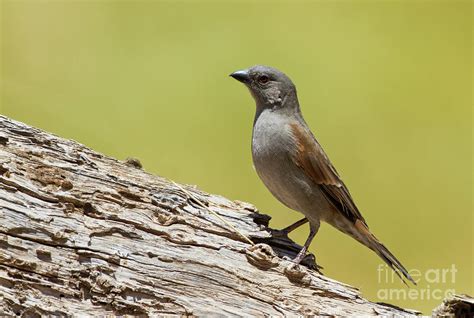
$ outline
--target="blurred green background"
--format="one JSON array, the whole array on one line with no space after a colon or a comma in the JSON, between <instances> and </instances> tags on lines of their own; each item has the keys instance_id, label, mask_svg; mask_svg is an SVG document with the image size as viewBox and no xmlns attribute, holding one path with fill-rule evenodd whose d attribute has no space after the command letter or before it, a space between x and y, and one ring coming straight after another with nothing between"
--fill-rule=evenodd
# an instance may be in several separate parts
<instances>
[{"instance_id":1,"label":"blurred green background","mask_svg":"<svg viewBox=\"0 0 474 318\"><path fill-rule=\"evenodd\" d=\"M272 227L281 228L300 218L299 214L288 210L269 194L252 169L250 145L254 103L245 87L227 76L233 71L256 64L273 65L290 75L296 84L305 117L347 184L372 230L409 269L419 270L423 274L456 265L456 276L437 280L422 278L415 290L428 293L423 297L384 297L384 290L406 289L399 281L378 277L377 267L381 262L374 253L324 224L311 248L328 276L358 287L370 299L418 309L427 313L440 302L438 291L453 289L460 293L473 294L472 139L472 1L395 1L243 2L75 1L2 1L1 7L1 113L64 137L74 139L98 151L119 159L131 156L139 158L147 171L184 183L195 184L206 191L254 203L262 212L272 215ZM308 231L305 226L291 236L302 244Z\"/></svg>"}]
</instances>

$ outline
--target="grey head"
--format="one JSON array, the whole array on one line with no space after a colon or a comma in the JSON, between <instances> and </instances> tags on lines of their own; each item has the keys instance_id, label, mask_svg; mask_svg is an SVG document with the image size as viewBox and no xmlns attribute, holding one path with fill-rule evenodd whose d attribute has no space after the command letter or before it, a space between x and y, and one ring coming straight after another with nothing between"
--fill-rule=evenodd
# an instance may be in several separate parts
<instances>
[{"instance_id":1,"label":"grey head","mask_svg":"<svg viewBox=\"0 0 474 318\"><path fill-rule=\"evenodd\" d=\"M229 75L230 76L246 85L256 102L257 108L288 108L297 109L299 108L295 86L289 77L282 72L272 67L260 65L256 65L247 69L237 71Z\"/></svg>"}]
</instances>

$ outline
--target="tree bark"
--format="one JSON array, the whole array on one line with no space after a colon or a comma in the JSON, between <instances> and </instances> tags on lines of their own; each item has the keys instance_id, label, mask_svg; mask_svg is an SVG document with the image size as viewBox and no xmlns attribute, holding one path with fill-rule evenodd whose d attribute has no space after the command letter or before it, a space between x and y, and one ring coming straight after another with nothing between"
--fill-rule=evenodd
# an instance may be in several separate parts
<instances>
[{"instance_id":1,"label":"tree bark","mask_svg":"<svg viewBox=\"0 0 474 318\"><path fill-rule=\"evenodd\" d=\"M251 316L274 315L412 315L418 312L368 301L354 288L319 274L313 258L307 256L305 266L293 266L288 259L295 256L300 247L287 238L273 238L268 225L269 217L259 213L253 205L206 193L191 186L182 186L143 171L138 160L118 161L95 152L76 142L67 140L0 116L0 315L114 315L133 314L146 316L156 314ZM210 211L211 210L256 244L251 244Z\"/></svg>"}]
</instances>

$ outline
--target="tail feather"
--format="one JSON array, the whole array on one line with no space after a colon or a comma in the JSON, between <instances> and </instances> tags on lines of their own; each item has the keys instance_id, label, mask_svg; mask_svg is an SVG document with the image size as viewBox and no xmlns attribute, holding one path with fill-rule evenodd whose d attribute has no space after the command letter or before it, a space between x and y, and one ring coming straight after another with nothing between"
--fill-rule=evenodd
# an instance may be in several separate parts
<instances>
[{"instance_id":1,"label":"tail feather","mask_svg":"<svg viewBox=\"0 0 474 318\"><path fill-rule=\"evenodd\" d=\"M371 233L366 225L362 221L358 220L355 223L355 227L364 239L362 243L366 245L372 249L387 265L389 265L405 284L408 286L403 278L404 277L410 281L415 285L417 284L410 275L406 269L388 249Z\"/></svg>"}]
</instances>

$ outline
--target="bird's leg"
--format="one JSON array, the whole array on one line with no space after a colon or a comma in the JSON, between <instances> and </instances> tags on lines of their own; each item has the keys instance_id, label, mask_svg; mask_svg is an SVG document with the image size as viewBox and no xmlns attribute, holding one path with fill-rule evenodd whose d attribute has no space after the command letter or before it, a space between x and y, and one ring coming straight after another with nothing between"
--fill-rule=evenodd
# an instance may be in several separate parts
<instances>
[{"instance_id":1,"label":"bird's leg","mask_svg":"<svg viewBox=\"0 0 474 318\"><path fill-rule=\"evenodd\" d=\"M273 236L277 237L281 237L288 236L288 234L294 230L302 225L303 225L308 222L308 220L307 218L303 218L292 224L288 226L281 230L275 231L274 230Z\"/></svg>"},{"instance_id":2,"label":"bird's leg","mask_svg":"<svg viewBox=\"0 0 474 318\"><path fill-rule=\"evenodd\" d=\"M288 226L281 230L281 231L286 233L287 234L288 234L294 230L302 225L303 225L308 222L308 220L305 216L305 218L301 219L294 223Z\"/></svg>"},{"instance_id":3,"label":"bird's leg","mask_svg":"<svg viewBox=\"0 0 474 318\"><path fill-rule=\"evenodd\" d=\"M317 233L319 229L319 223L317 224L310 223L310 232L308 237L303 247L298 254L293 260L294 263L299 264L303 259L306 255L306 253L313 239Z\"/></svg>"}]
</instances>

